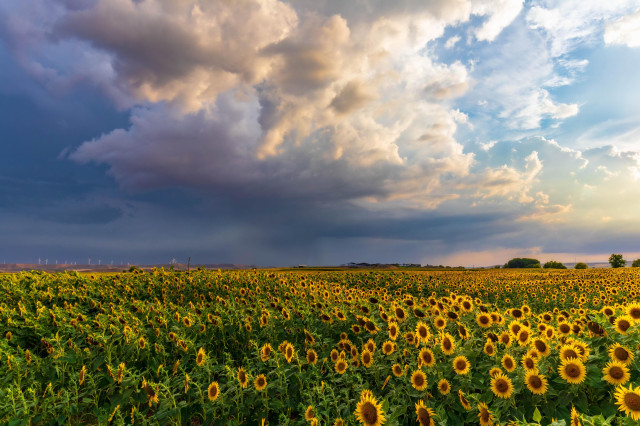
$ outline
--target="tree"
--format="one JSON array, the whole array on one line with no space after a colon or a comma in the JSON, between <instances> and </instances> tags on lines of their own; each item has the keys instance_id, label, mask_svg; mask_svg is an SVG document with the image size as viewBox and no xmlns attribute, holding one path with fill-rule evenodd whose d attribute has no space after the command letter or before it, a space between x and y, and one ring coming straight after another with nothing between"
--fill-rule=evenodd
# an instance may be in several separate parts
<instances>
[{"instance_id":1,"label":"tree","mask_svg":"<svg viewBox=\"0 0 640 426\"><path fill-rule=\"evenodd\" d=\"M587 264L583 262L579 262L578 264L577 262L574 268L577 269L588 269L588 265Z\"/></svg>"},{"instance_id":2,"label":"tree","mask_svg":"<svg viewBox=\"0 0 640 426\"><path fill-rule=\"evenodd\" d=\"M634 260L631 266L634 267L640 267L640 259L635 259L637 260Z\"/></svg>"},{"instance_id":3,"label":"tree","mask_svg":"<svg viewBox=\"0 0 640 426\"><path fill-rule=\"evenodd\" d=\"M504 266L504 268L540 268L541 266L540 261L536 259L526 258L513 258L507 262Z\"/></svg>"},{"instance_id":4,"label":"tree","mask_svg":"<svg viewBox=\"0 0 640 426\"><path fill-rule=\"evenodd\" d=\"M609 257L609 262L612 268L618 268L623 267L626 265L626 261L623 259L623 255L621 254L611 254L610 259Z\"/></svg>"},{"instance_id":5,"label":"tree","mask_svg":"<svg viewBox=\"0 0 640 426\"><path fill-rule=\"evenodd\" d=\"M564 266L561 262L553 261L549 261L544 264L544 268L547 269L567 269L565 265Z\"/></svg>"}]
</instances>

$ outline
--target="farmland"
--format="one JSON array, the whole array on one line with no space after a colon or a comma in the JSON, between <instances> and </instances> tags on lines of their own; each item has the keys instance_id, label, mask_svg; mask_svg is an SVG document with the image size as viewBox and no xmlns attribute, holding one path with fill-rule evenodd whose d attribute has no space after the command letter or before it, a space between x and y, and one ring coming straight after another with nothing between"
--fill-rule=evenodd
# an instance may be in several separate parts
<instances>
[{"instance_id":1,"label":"farmland","mask_svg":"<svg viewBox=\"0 0 640 426\"><path fill-rule=\"evenodd\" d=\"M1 369L0 420L13 424L99 423L126 424L360 424L375 425L416 424L557 424L635 424L640 418L640 333L640 267L575 271L511 270L461 271L206 271L176 272L159 269L114 275L28 272L0 276Z\"/></svg>"}]
</instances>

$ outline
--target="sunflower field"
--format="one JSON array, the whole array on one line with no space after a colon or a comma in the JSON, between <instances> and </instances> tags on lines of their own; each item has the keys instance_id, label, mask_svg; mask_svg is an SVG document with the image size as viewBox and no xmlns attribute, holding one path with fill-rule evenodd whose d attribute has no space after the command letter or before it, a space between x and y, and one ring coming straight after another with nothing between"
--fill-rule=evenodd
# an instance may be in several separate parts
<instances>
[{"instance_id":1,"label":"sunflower field","mask_svg":"<svg viewBox=\"0 0 640 426\"><path fill-rule=\"evenodd\" d=\"M631 425L640 423L640 268L540 271L536 270L422 271L206 271L177 272L158 269L109 275L93 274L28 272L0 275L0 420L9 425L35 424L340 425L453 425L472 424Z\"/></svg>"}]
</instances>

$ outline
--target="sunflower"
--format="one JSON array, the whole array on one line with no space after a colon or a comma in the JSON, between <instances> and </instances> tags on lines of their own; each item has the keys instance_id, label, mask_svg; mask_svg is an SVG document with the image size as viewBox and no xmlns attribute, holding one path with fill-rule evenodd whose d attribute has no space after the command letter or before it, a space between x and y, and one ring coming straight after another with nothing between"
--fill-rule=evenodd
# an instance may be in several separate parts
<instances>
[{"instance_id":1,"label":"sunflower","mask_svg":"<svg viewBox=\"0 0 640 426\"><path fill-rule=\"evenodd\" d=\"M202 347L197 351L196 362L197 366L202 366L204 363L206 355L204 350Z\"/></svg>"},{"instance_id":2,"label":"sunflower","mask_svg":"<svg viewBox=\"0 0 640 426\"><path fill-rule=\"evenodd\" d=\"M504 344L507 348L511 347L512 343L512 338L511 334L507 331L504 331L498 338L500 343Z\"/></svg>"},{"instance_id":3,"label":"sunflower","mask_svg":"<svg viewBox=\"0 0 640 426\"><path fill-rule=\"evenodd\" d=\"M309 405L305 411L305 420L310 421L314 418L315 418L315 411L313 406Z\"/></svg>"},{"instance_id":4,"label":"sunflower","mask_svg":"<svg viewBox=\"0 0 640 426\"><path fill-rule=\"evenodd\" d=\"M397 339L399 332L399 330L397 324L394 322L390 322L388 328L388 330L389 338L394 341Z\"/></svg>"},{"instance_id":5,"label":"sunflower","mask_svg":"<svg viewBox=\"0 0 640 426\"><path fill-rule=\"evenodd\" d=\"M261 391L265 389L267 385L266 376L265 378L264 374L261 374L255 378L254 383L256 390Z\"/></svg>"},{"instance_id":6,"label":"sunflower","mask_svg":"<svg viewBox=\"0 0 640 426\"><path fill-rule=\"evenodd\" d=\"M435 412L431 408L427 408L424 404L424 400L419 400L415 405L417 417L417 420L420 424L420 426L434 426L435 422L433 417L436 416Z\"/></svg>"},{"instance_id":7,"label":"sunflower","mask_svg":"<svg viewBox=\"0 0 640 426\"><path fill-rule=\"evenodd\" d=\"M509 354L505 354L500 362L507 372L513 372L517 366L515 361L513 357Z\"/></svg>"},{"instance_id":8,"label":"sunflower","mask_svg":"<svg viewBox=\"0 0 640 426\"><path fill-rule=\"evenodd\" d=\"M640 303L635 302L629 305L626 310L628 316L632 318L635 322L640 322Z\"/></svg>"},{"instance_id":9,"label":"sunflower","mask_svg":"<svg viewBox=\"0 0 640 426\"><path fill-rule=\"evenodd\" d=\"M386 355L391 355L395 350L395 345L394 343L390 341L387 341L383 343L382 348L382 352Z\"/></svg>"},{"instance_id":10,"label":"sunflower","mask_svg":"<svg viewBox=\"0 0 640 426\"><path fill-rule=\"evenodd\" d=\"M522 327L519 331L517 335L516 339L520 345L521 346L526 346L528 345L531 338L532 333L530 329L527 327Z\"/></svg>"},{"instance_id":11,"label":"sunflower","mask_svg":"<svg viewBox=\"0 0 640 426\"><path fill-rule=\"evenodd\" d=\"M412 373L411 380L412 386L417 390L421 391L426 389L428 384L427 379L425 373L421 370L417 370Z\"/></svg>"},{"instance_id":12,"label":"sunflower","mask_svg":"<svg viewBox=\"0 0 640 426\"><path fill-rule=\"evenodd\" d=\"M499 374L491 379L491 389L493 393L497 396L501 398L509 398L513 391L513 386L511 380L507 376L503 374Z\"/></svg>"},{"instance_id":13,"label":"sunflower","mask_svg":"<svg viewBox=\"0 0 640 426\"><path fill-rule=\"evenodd\" d=\"M146 345L146 341L144 337L140 337L138 341L138 342L140 349L145 349Z\"/></svg>"},{"instance_id":14,"label":"sunflower","mask_svg":"<svg viewBox=\"0 0 640 426\"><path fill-rule=\"evenodd\" d=\"M471 410L471 406L469 402L462 391L463 390L458 390L459 399L461 404L467 411Z\"/></svg>"},{"instance_id":15,"label":"sunflower","mask_svg":"<svg viewBox=\"0 0 640 426\"><path fill-rule=\"evenodd\" d=\"M409 345L413 345L419 343L419 342L416 337L416 333L415 335L414 333L410 331L405 333L404 334L403 336L405 340Z\"/></svg>"},{"instance_id":16,"label":"sunflower","mask_svg":"<svg viewBox=\"0 0 640 426\"><path fill-rule=\"evenodd\" d=\"M610 347L608 352L611 359L615 361L620 361L626 365L630 365L634 358L633 352L617 343Z\"/></svg>"},{"instance_id":17,"label":"sunflower","mask_svg":"<svg viewBox=\"0 0 640 426\"><path fill-rule=\"evenodd\" d=\"M439 315L434 319L434 325L438 330L442 330L446 327L447 323L446 319L443 317Z\"/></svg>"},{"instance_id":18,"label":"sunflower","mask_svg":"<svg viewBox=\"0 0 640 426\"><path fill-rule=\"evenodd\" d=\"M486 354L491 357L495 356L496 353L495 348L491 340L487 340L487 341L485 344L483 349L485 353Z\"/></svg>"},{"instance_id":19,"label":"sunflower","mask_svg":"<svg viewBox=\"0 0 640 426\"><path fill-rule=\"evenodd\" d=\"M629 328L633 325L634 321L635 320L631 317L626 315L624 315L615 319L614 326L615 326L615 330L620 334L626 334Z\"/></svg>"},{"instance_id":20,"label":"sunflower","mask_svg":"<svg viewBox=\"0 0 640 426\"><path fill-rule=\"evenodd\" d=\"M412 336L417 339L418 343L425 343L429 340L430 334L428 326L422 321L418 321L416 328L415 335ZM414 342L409 342L407 338L407 335L405 333L405 340L407 340L407 343L411 344Z\"/></svg>"},{"instance_id":21,"label":"sunflower","mask_svg":"<svg viewBox=\"0 0 640 426\"><path fill-rule=\"evenodd\" d=\"M285 358L289 364L291 362L294 356L295 352L295 350L292 344L291 343L287 343L286 347L285 345L284 354Z\"/></svg>"},{"instance_id":22,"label":"sunflower","mask_svg":"<svg viewBox=\"0 0 640 426\"><path fill-rule=\"evenodd\" d=\"M392 372L394 376L399 377L403 375L404 373L404 369L397 363L392 366Z\"/></svg>"},{"instance_id":23,"label":"sunflower","mask_svg":"<svg viewBox=\"0 0 640 426\"><path fill-rule=\"evenodd\" d=\"M547 381L544 375L540 375L537 370L528 370L525 375L525 382L527 387L532 393L541 395L546 393L547 389Z\"/></svg>"},{"instance_id":24,"label":"sunflower","mask_svg":"<svg viewBox=\"0 0 640 426\"><path fill-rule=\"evenodd\" d=\"M464 340L468 340L469 338L469 334L466 328L462 323L458 323L458 333L460 337Z\"/></svg>"},{"instance_id":25,"label":"sunflower","mask_svg":"<svg viewBox=\"0 0 640 426\"><path fill-rule=\"evenodd\" d=\"M550 352L550 347L545 341L540 338L536 338L533 342L532 345L538 352L540 355L545 357L549 356Z\"/></svg>"},{"instance_id":26,"label":"sunflower","mask_svg":"<svg viewBox=\"0 0 640 426\"><path fill-rule=\"evenodd\" d=\"M561 360L563 360L571 358L580 358L580 355L578 349L572 344L565 344L560 348L559 352L559 356Z\"/></svg>"},{"instance_id":27,"label":"sunflower","mask_svg":"<svg viewBox=\"0 0 640 426\"><path fill-rule=\"evenodd\" d=\"M218 398L220 391L219 386L217 381L213 381L208 387L208 398L210 401L214 401Z\"/></svg>"},{"instance_id":28,"label":"sunflower","mask_svg":"<svg viewBox=\"0 0 640 426\"><path fill-rule=\"evenodd\" d=\"M312 365L314 365L317 363L317 359L318 359L316 351L312 349L309 349L306 354L306 358L308 363Z\"/></svg>"},{"instance_id":29,"label":"sunflower","mask_svg":"<svg viewBox=\"0 0 640 426\"><path fill-rule=\"evenodd\" d=\"M470 365L468 359L464 356L457 356L453 361L453 368L457 375L464 375L468 374L470 367Z\"/></svg>"},{"instance_id":30,"label":"sunflower","mask_svg":"<svg viewBox=\"0 0 640 426\"><path fill-rule=\"evenodd\" d=\"M376 344L374 340L370 338L364 345L367 351L368 350L373 355L376 349Z\"/></svg>"},{"instance_id":31,"label":"sunflower","mask_svg":"<svg viewBox=\"0 0 640 426\"><path fill-rule=\"evenodd\" d=\"M146 383L145 383L144 387L148 401L149 407L151 407L152 403L159 403L159 399L156 390L150 384Z\"/></svg>"},{"instance_id":32,"label":"sunflower","mask_svg":"<svg viewBox=\"0 0 640 426\"><path fill-rule=\"evenodd\" d=\"M370 394L362 395L360 400L357 404L355 415L357 420L365 426L381 426L386 420L385 415L382 409L382 404L378 402L376 398Z\"/></svg>"},{"instance_id":33,"label":"sunflower","mask_svg":"<svg viewBox=\"0 0 640 426\"><path fill-rule=\"evenodd\" d=\"M348 364L342 359L338 359L338 361L336 362L334 367L336 372L339 374L343 374L346 370L348 366Z\"/></svg>"},{"instance_id":34,"label":"sunflower","mask_svg":"<svg viewBox=\"0 0 640 426\"><path fill-rule=\"evenodd\" d=\"M503 374L501 369L498 367L494 367L490 369L489 374L492 377L494 377L499 374Z\"/></svg>"},{"instance_id":35,"label":"sunflower","mask_svg":"<svg viewBox=\"0 0 640 426\"><path fill-rule=\"evenodd\" d=\"M338 360L339 356L339 352L335 349L333 349L330 354L330 358L332 362L336 362Z\"/></svg>"},{"instance_id":36,"label":"sunflower","mask_svg":"<svg viewBox=\"0 0 640 426\"><path fill-rule=\"evenodd\" d=\"M443 395L445 395L449 394L451 390L451 386L448 380L443 378L438 383L438 388L439 392Z\"/></svg>"},{"instance_id":37,"label":"sunflower","mask_svg":"<svg viewBox=\"0 0 640 426\"><path fill-rule=\"evenodd\" d=\"M369 368L373 363L373 358L372 354L368 350L364 350L361 355L361 360L363 365L367 368Z\"/></svg>"},{"instance_id":38,"label":"sunflower","mask_svg":"<svg viewBox=\"0 0 640 426\"><path fill-rule=\"evenodd\" d=\"M494 424L493 421L495 418L485 403L482 402L478 404L479 415L478 413L478 415L480 422L481 426L491 426Z\"/></svg>"},{"instance_id":39,"label":"sunflower","mask_svg":"<svg viewBox=\"0 0 640 426\"><path fill-rule=\"evenodd\" d=\"M452 336L448 333L447 333L442 336L440 344L441 350L447 355L452 355L455 350L455 342Z\"/></svg>"},{"instance_id":40,"label":"sunflower","mask_svg":"<svg viewBox=\"0 0 640 426\"><path fill-rule=\"evenodd\" d=\"M580 418L579 414L576 409L573 405L571 410L570 417L570 425L573 426L581 426Z\"/></svg>"},{"instance_id":41,"label":"sunflower","mask_svg":"<svg viewBox=\"0 0 640 426\"><path fill-rule=\"evenodd\" d=\"M558 369L559 373L563 379L572 384L579 384L585 381L586 375L586 369L584 365L581 360L574 358L571 358L563 360Z\"/></svg>"},{"instance_id":42,"label":"sunflower","mask_svg":"<svg viewBox=\"0 0 640 426\"><path fill-rule=\"evenodd\" d=\"M537 360L533 357L531 355L525 354L522 359L521 362L522 365L525 370L534 370L537 366Z\"/></svg>"},{"instance_id":43,"label":"sunflower","mask_svg":"<svg viewBox=\"0 0 640 426\"><path fill-rule=\"evenodd\" d=\"M630 379L630 375L628 367L623 363L619 361L609 361L605 367L602 371L604 375L603 379L609 383L615 385L623 385Z\"/></svg>"},{"instance_id":44,"label":"sunflower","mask_svg":"<svg viewBox=\"0 0 640 426\"><path fill-rule=\"evenodd\" d=\"M85 365L83 365L80 371L79 376L79 384L82 385L85 379L86 369Z\"/></svg>"},{"instance_id":45,"label":"sunflower","mask_svg":"<svg viewBox=\"0 0 640 426\"><path fill-rule=\"evenodd\" d=\"M270 358L270 355L273 350L273 349L270 343L265 343L262 347L260 351L260 356L262 361L265 362Z\"/></svg>"},{"instance_id":46,"label":"sunflower","mask_svg":"<svg viewBox=\"0 0 640 426\"><path fill-rule=\"evenodd\" d=\"M248 377L243 367L239 367L237 371L237 379L240 385L243 389L247 387L248 381Z\"/></svg>"},{"instance_id":47,"label":"sunflower","mask_svg":"<svg viewBox=\"0 0 640 426\"><path fill-rule=\"evenodd\" d=\"M338 418L334 421L333 426L344 426L344 422L342 418Z\"/></svg>"},{"instance_id":48,"label":"sunflower","mask_svg":"<svg viewBox=\"0 0 640 426\"><path fill-rule=\"evenodd\" d=\"M433 353L430 349L426 348L422 348L424 349L421 349L418 357L418 361L419 367L425 365L429 367L432 367L435 363L435 358Z\"/></svg>"},{"instance_id":49,"label":"sunflower","mask_svg":"<svg viewBox=\"0 0 640 426\"><path fill-rule=\"evenodd\" d=\"M619 411L623 411L626 415L631 417L634 421L640 420L640 386L635 388L630 384L628 389L626 389L622 386L618 388L615 394L616 404L619 405Z\"/></svg>"},{"instance_id":50,"label":"sunflower","mask_svg":"<svg viewBox=\"0 0 640 426\"><path fill-rule=\"evenodd\" d=\"M486 313L478 313L476 316L476 321L478 325L482 328L489 328L492 324L492 320L490 315Z\"/></svg>"},{"instance_id":51,"label":"sunflower","mask_svg":"<svg viewBox=\"0 0 640 426\"><path fill-rule=\"evenodd\" d=\"M398 306L394 309L395 318L396 317L398 321L398 322L402 323L403 322L407 319L407 317L406 313L402 307Z\"/></svg>"}]
</instances>

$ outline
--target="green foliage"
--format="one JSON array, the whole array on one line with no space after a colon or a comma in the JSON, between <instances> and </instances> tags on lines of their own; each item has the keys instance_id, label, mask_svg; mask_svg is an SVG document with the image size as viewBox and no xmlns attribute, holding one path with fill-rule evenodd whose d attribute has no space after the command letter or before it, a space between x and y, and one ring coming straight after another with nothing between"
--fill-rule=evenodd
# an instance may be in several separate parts
<instances>
[{"instance_id":1,"label":"green foliage","mask_svg":"<svg viewBox=\"0 0 640 426\"><path fill-rule=\"evenodd\" d=\"M507 262L504 266L504 268L540 268L541 266L540 261L536 259L528 258L513 258Z\"/></svg>"},{"instance_id":2,"label":"green foliage","mask_svg":"<svg viewBox=\"0 0 640 426\"><path fill-rule=\"evenodd\" d=\"M560 262L554 261L549 261L544 264L544 268L547 269L567 269L565 265Z\"/></svg>"},{"instance_id":3,"label":"green foliage","mask_svg":"<svg viewBox=\"0 0 640 426\"><path fill-rule=\"evenodd\" d=\"M634 260L631 266L634 267L640 267L640 259L635 259L637 260Z\"/></svg>"},{"instance_id":4,"label":"green foliage","mask_svg":"<svg viewBox=\"0 0 640 426\"><path fill-rule=\"evenodd\" d=\"M588 269L588 265L587 264L583 262L580 262L576 264L574 268L577 269Z\"/></svg>"},{"instance_id":5,"label":"green foliage","mask_svg":"<svg viewBox=\"0 0 640 426\"><path fill-rule=\"evenodd\" d=\"M612 268L618 268L623 267L626 265L626 261L623 259L623 255L621 254L611 254L610 259L609 257L609 262Z\"/></svg>"}]
</instances>

